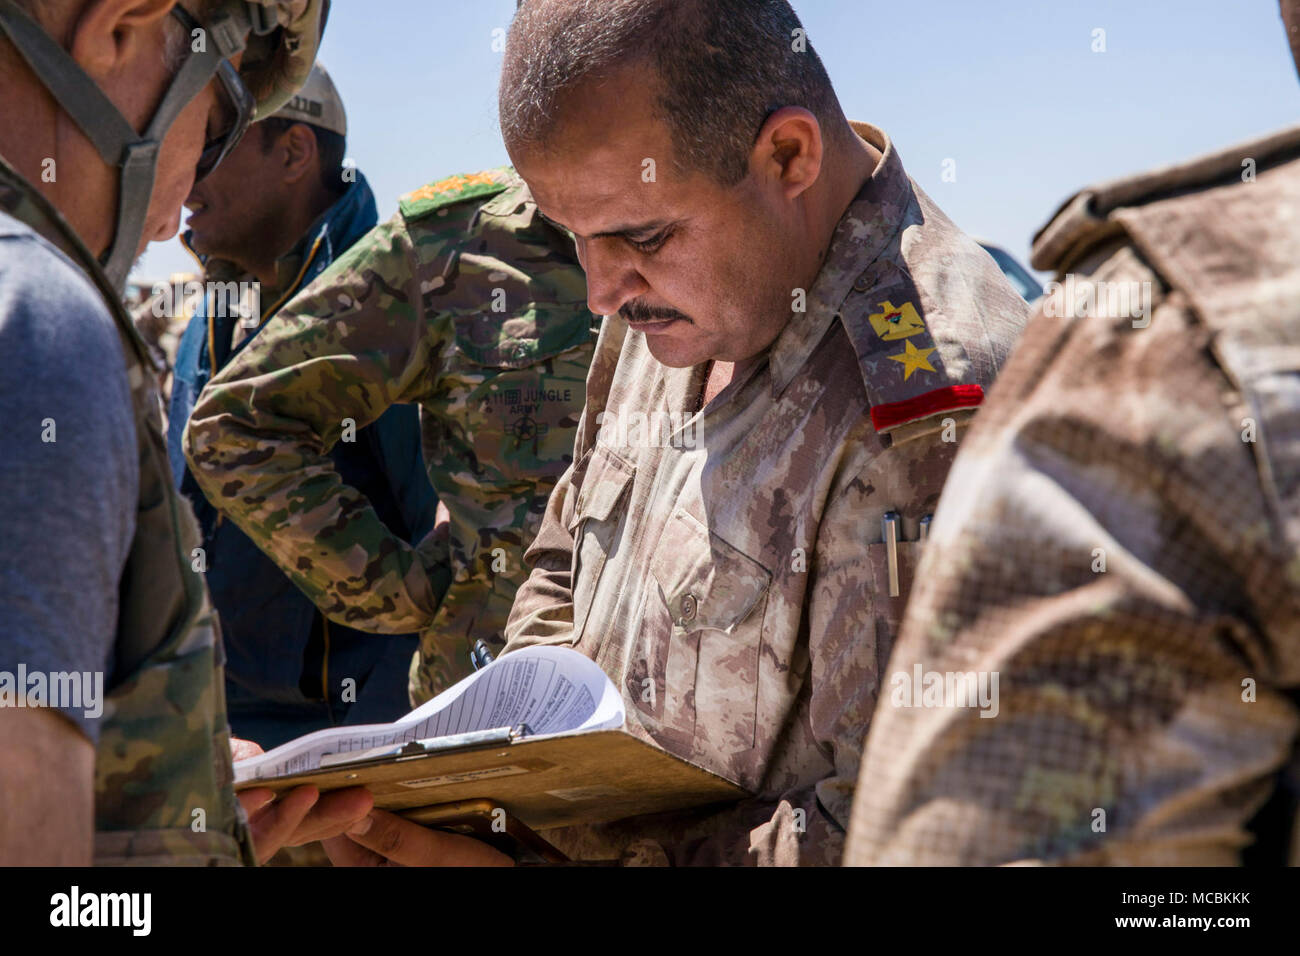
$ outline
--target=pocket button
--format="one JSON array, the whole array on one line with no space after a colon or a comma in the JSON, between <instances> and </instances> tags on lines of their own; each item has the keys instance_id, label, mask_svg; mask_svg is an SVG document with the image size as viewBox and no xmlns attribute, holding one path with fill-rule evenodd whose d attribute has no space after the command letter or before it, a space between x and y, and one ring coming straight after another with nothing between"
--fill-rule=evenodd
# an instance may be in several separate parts
<instances>
[{"instance_id":1,"label":"pocket button","mask_svg":"<svg viewBox=\"0 0 1300 956\"><path fill-rule=\"evenodd\" d=\"M697 600L694 595L688 593L681 599L679 621L679 625L683 626L695 618L697 611Z\"/></svg>"}]
</instances>

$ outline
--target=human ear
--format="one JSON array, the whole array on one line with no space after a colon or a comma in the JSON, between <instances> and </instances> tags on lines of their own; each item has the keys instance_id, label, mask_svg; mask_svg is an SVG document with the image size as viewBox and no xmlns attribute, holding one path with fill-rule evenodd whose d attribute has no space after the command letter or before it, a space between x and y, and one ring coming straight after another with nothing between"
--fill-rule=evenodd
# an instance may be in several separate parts
<instances>
[{"instance_id":1,"label":"human ear","mask_svg":"<svg viewBox=\"0 0 1300 956\"><path fill-rule=\"evenodd\" d=\"M129 67L142 55L159 55L159 31L161 23L175 5L175 0L92 0L84 5L71 27L71 56L91 77L98 80Z\"/></svg>"},{"instance_id":2,"label":"human ear","mask_svg":"<svg viewBox=\"0 0 1300 956\"><path fill-rule=\"evenodd\" d=\"M305 124L295 123L286 130L278 146L283 152L283 177L286 184L295 184L311 174L319 153L315 136Z\"/></svg>"},{"instance_id":3,"label":"human ear","mask_svg":"<svg viewBox=\"0 0 1300 956\"><path fill-rule=\"evenodd\" d=\"M823 159L824 147L820 123L810 111L799 107L782 107L770 115L761 128L750 156L750 169L762 178L778 182L786 198L793 199L813 185L819 177Z\"/></svg>"}]
</instances>

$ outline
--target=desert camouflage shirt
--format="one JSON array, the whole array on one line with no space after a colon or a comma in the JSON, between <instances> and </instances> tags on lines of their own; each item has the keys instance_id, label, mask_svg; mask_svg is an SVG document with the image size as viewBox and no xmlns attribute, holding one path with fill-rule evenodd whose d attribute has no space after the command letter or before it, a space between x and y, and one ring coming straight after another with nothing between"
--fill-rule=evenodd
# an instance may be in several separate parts
<instances>
[{"instance_id":1,"label":"desert camouflage shirt","mask_svg":"<svg viewBox=\"0 0 1300 956\"><path fill-rule=\"evenodd\" d=\"M498 651L514 593L525 577L522 552L536 530L553 484L569 465L597 323L585 307L585 283L571 238L541 220L525 184L508 168L433 183L403 198L398 215L370 232L267 323L256 339L215 377L200 397L186 431L186 448L193 474L211 503L230 516L332 620L374 633L424 632L412 670L412 698L421 702L470 672L468 652L476 637ZM414 548L389 531L360 493L342 483L325 452L374 420L393 403L419 404L427 473L451 519Z\"/></svg>"},{"instance_id":2,"label":"desert camouflage shirt","mask_svg":"<svg viewBox=\"0 0 1300 956\"><path fill-rule=\"evenodd\" d=\"M1177 167L1083 191L1036 238L1034 264L1059 273L956 459L867 742L847 859L851 864L989 864L1026 861L1132 865L1219 864L1285 859L1296 785L1297 689L1300 685L1300 127ZM970 684L996 687L985 707L972 706Z\"/></svg>"},{"instance_id":3,"label":"desert camouflage shirt","mask_svg":"<svg viewBox=\"0 0 1300 956\"><path fill-rule=\"evenodd\" d=\"M572 469L559 481L528 557L534 568L511 613L508 650L539 643L570 645L596 660L623 693L629 731L739 784L755 796L720 814L705 811L548 832L546 837L575 858L678 863L835 863L840 859L862 742L916 559L920 521L934 507L956 446L952 440L1011 346L1028 311L989 256L956 228L910 180L882 131L857 127L884 155L838 225L804 312L794 312L769 351L697 413L706 365L674 370L653 359L643 337L617 316L607 317L598 343ZM899 517L893 583L881 519L891 511Z\"/></svg>"}]
</instances>

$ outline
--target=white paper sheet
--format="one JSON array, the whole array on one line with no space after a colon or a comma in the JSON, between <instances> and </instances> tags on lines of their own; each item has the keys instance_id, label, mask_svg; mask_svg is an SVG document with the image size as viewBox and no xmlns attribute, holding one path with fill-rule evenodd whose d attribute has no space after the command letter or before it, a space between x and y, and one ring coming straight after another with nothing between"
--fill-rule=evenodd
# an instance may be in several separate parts
<instances>
[{"instance_id":1,"label":"white paper sheet","mask_svg":"<svg viewBox=\"0 0 1300 956\"><path fill-rule=\"evenodd\" d=\"M569 648L537 646L524 648L504 656L440 694L395 723L335 728L311 733L258 756L239 761L234 766L236 782L269 779L316 769L325 754L358 752L418 740L427 740L461 733L527 724L532 736L621 727L625 719L621 695L601 669L589 658Z\"/></svg>"}]
</instances>

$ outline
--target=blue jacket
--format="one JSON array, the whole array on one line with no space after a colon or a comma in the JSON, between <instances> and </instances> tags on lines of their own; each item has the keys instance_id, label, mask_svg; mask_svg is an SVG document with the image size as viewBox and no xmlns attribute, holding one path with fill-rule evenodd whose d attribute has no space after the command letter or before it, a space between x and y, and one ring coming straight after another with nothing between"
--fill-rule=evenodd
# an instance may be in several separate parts
<instances>
[{"instance_id":1,"label":"blue jacket","mask_svg":"<svg viewBox=\"0 0 1300 956\"><path fill-rule=\"evenodd\" d=\"M177 350L169 417L169 455L175 482L192 503L202 529L207 563L206 580L220 620L227 657L227 694L232 730L269 748L307 732L340 723L388 722L408 712L407 674L418 636L366 634L324 619L320 612L232 521L223 520L199 490L185 462L181 437L200 391L258 332L229 347L237 316L214 317L211 339L206 302L192 317ZM392 530L414 544L432 530L437 502L423 463L417 408L395 404L370 426L357 431L355 442L339 442L329 454L343 481L363 493ZM267 303L262 323L374 226L378 219L374 196L359 172L356 181L311 227L295 248L303 263L299 277L276 303ZM354 702L343 699L346 679L351 677ZM328 680L329 700L321 689Z\"/></svg>"}]
</instances>

